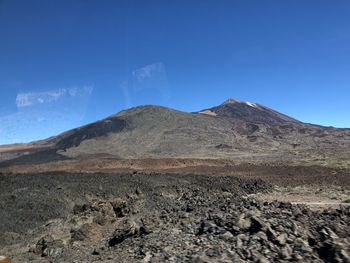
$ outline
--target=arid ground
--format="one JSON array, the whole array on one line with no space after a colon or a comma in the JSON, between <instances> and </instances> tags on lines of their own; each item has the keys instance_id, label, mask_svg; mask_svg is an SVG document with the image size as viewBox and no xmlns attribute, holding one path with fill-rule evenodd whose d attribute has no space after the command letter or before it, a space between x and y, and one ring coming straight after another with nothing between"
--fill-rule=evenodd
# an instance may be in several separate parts
<instances>
[{"instance_id":1,"label":"arid ground","mask_svg":"<svg viewBox=\"0 0 350 263\"><path fill-rule=\"evenodd\" d=\"M40 141L24 144L0 146L0 254L16 262L198 262L350 262L350 129L340 129L304 123L262 105L229 99L220 105L197 112L188 113L157 106L142 106L129 109L101 120Z\"/></svg>"},{"instance_id":2,"label":"arid ground","mask_svg":"<svg viewBox=\"0 0 350 263\"><path fill-rule=\"evenodd\" d=\"M0 209L1 226L0 253L12 259L12 262L290 262L349 262L350 240L350 182L348 169L332 167L272 164L237 164L229 160L167 159L122 160L104 159L92 159L80 161L62 161L36 165L19 165L2 168L0 178Z\"/></svg>"}]
</instances>

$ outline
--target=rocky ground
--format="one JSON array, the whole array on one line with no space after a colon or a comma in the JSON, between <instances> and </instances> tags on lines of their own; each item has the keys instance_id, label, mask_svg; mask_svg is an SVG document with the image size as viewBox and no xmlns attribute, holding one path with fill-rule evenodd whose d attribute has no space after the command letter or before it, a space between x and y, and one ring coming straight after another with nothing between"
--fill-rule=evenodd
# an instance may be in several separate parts
<instances>
[{"instance_id":1,"label":"rocky ground","mask_svg":"<svg viewBox=\"0 0 350 263\"><path fill-rule=\"evenodd\" d=\"M258 201L250 196L272 192L272 185L258 179L244 179L231 176L213 176L164 174L135 172L131 174L84 174L54 173L32 174L0 174L0 254L8 257L14 262L210 262L350 262L350 208L343 206L339 208L314 211L303 205L293 205L287 202L273 201Z\"/></svg>"}]
</instances>

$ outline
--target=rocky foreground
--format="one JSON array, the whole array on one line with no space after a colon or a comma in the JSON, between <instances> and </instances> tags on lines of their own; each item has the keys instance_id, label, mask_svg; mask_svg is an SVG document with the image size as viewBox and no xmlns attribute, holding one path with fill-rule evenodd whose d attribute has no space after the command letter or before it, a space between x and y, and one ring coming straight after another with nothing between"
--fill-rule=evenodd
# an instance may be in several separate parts
<instances>
[{"instance_id":1,"label":"rocky foreground","mask_svg":"<svg viewBox=\"0 0 350 263\"><path fill-rule=\"evenodd\" d=\"M17 175L6 174L0 175L0 254L9 257L14 262L209 262L350 262L350 209L344 207L334 210L312 211L303 205L293 205L281 202L259 202L245 197L249 194L271 191L272 187L262 181L238 179L232 176L209 176L146 174L119 175L105 174L57 174Z\"/></svg>"}]
</instances>

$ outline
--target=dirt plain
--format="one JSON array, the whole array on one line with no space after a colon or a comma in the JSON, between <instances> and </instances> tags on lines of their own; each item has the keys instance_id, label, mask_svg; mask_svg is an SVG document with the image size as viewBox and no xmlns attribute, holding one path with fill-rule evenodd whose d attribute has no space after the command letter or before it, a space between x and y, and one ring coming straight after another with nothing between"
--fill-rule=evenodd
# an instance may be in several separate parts
<instances>
[{"instance_id":1,"label":"dirt plain","mask_svg":"<svg viewBox=\"0 0 350 263\"><path fill-rule=\"evenodd\" d=\"M299 186L306 185L326 186L333 185L346 187L350 186L350 169L346 168L315 165L307 165L288 163L275 162L267 163L243 163L230 160L220 159L176 159L172 158L164 159L131 159L127 160L108 158L95 158L88 159L55 161L36 164L24 164L4 166L0 166L0 173L24 174L33 173L67 172L70 173L140 173L162 173L202 175L233 175L231 176L247 179L261 179L273 185L282 186Z\"/></svg>"}]
</instances>

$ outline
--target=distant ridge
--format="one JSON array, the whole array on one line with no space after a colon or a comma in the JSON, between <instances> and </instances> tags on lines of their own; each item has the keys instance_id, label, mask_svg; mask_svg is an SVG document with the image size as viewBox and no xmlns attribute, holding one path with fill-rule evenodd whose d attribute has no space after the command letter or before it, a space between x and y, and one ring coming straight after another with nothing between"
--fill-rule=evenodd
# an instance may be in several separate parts
<instances>
[{"instance_id":1,"label":"distant ridge","mask_svg":"<svg viewBox=\"0 0 350 263\"><path fill-rule=\"evenodd\" d=\"M263 161L296 160L315 160L327 162L331 160L345 159L349 157L348 150L350 146L350 130L319 126L301 122L293 118L257 103L243 102L231 98L217 106L192 113L183 112L164 107L150 105L136 107L122 111L103 120L80 127L42 141L24 145L10 146L0 148L0 153L4 160L16 157L27 156L25 162L33 162L42 160L43 151L50 151L44 161L72 158L87 158L91 156L107 156L120 159L157 158L208 158Z\"/></svg>"}]
</instances>

